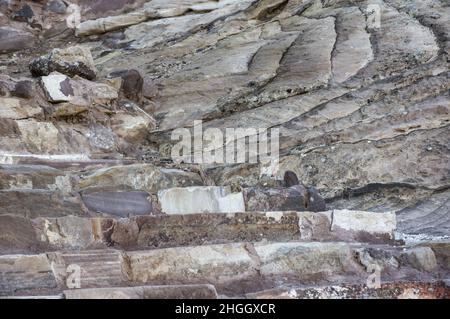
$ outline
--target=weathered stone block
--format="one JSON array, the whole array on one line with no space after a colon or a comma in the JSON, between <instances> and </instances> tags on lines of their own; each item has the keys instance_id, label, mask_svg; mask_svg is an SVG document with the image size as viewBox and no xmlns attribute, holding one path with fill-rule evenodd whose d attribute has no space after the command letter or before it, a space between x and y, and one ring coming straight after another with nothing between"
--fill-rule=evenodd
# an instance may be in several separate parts
<instances>
[{"instance_id":1,"label":"weathered stone block","mask_svg":"<svg viewBox=\"0 0 450 319\"><path fill-rule=\"evenodd\" d=\"M0 256L0 295L12 294L24 289L47 289L56 288L57 284L49 262L45 254L40 255L10 255Z\"/></svg>"},{"instance_id":2,"label":"weathered stone block","mask_svg":"<svg viewBox=\"0 0 450 319\"><path fill-rule=\"evenodd\" d=\"M32 47L36 44L36 38L30 33L8 27L0 27L0 54L8 53L17 51Z\"/></svg>"},{"instance_id":3,"label":"weathered stone block","mask_svg":"<svg viewBox=\"0 0 450 319\"><path fill-rule=\"evenodd\" d=\"M242 212L246 210L242 193L231 193L231 189L228 187L215 187L209 186L207 187L197 187L175 188L164 190L158 192L158 198L163 212L169 214L183 214L206 213L211 213L218 212L223 213Z\"/></svg>"},{"instance_id":4,"label":"weathered stone block","mask_svg":"<svg viewBox=\"0 0 450 319\"><path fill-rule=\"evenodd\" d=\"M36 231L36 235L40 242L44 243L53 249L85 249L93 247L97 244L101 244L95 240L99 237L94 232L94 228L93 224L97 220L73 216L66 216L68 217L54 218L38 218L32 221Z\"/></svg>"},{"instance_id":5,"label":"weathered stone block","mask_svg":"<svg viewBox=\"0 0 450 319\"><path fill-rule=\"evenodd\" d=\"M134 190L146 191L150 193L157 193L159 190L174 187L181 187L202 185L203 181L198 174L187 172L177 169L170 169L162 168L149 164L135 164L129 165L109 167L100 169L87 174L78 184L79 189L95 188L112 189L115 191Z\"/></svg>"},{"instance_id":6,"label":"weathered stone block","mask_svg":"<svg viewBox=\"0 0 450 319\"><path fill-rule=\"evenodd\" d=\"M21 105L20 100L15 98L0 98L0 118L13 119L18 119L29 118L35 116L42 113L42 109L40 107L32 105Z\"/></svg>"},{"instance_id":7,"label":"weathered stone block","mask_svg":"<svg viewBox=\"0 0 450 319\"><path fill-rule=\"evenodd\" d=\"M0 215L8 214L26 216L30 218L45 217L59 217L71 215L79 216L84 214L77 198L73 197L66 197L57 192L42 190L24 190L20 191L0 191Z\"/></svg>"},{"instance_id":8,"label":"weathered stone block","mask_svg":"<svg viewBox=\"0 0 450 319\"><path fill-rule=\"evenodd\" d=\"M436 257L433 251L430 247L415 247L408 250L401 254L400 258L404 264L405 262L418 270L430 272L437 268L437 262Z\"/></svg>"},{"instance_id":9,"label":"weathered stone block","mask_svg":"<svg viewBox=\"0 0 450 319\"><path fill-rule=\"evenodd\" d=\"M278 240L287 241L300 239L299 224L299 216L295 212L275 213L218 213L175 215L165 215L150 217L136 217L138 231L135 238L126 237L126 243L115 240L121 246L131 241L136 243L140 248L151 247L164 247L187 246L236 242L249 242L265 240ZM315 235L321 232L315 229ZM116 236L116 228L112 236ZM119 233L123 233L119 227Z\"/></svg>"},{"instance_id":10,"label":"weathered stone block","mask_svg":"<svg viewBox=\"0 0 450 319\"><path fill-rule=\"evenodd\" d=\"M76 284L76 277L79 273L80 283L79 288L97 288L124 285L127 279L123 263L121 252L114 250L96 250L73 252L61 252L49 253L48 256L51 261L53 270L58 284L62 287L75 288L71 286Z\"/></svg>"},{"instance_id":11,"label":"weathered stone block","mask_svg":"<svg viewBox=\"0 0 450 319\"><path fill-rule=\"evenodd\" d=\"M210 285L170 285L166 286L153 286L131 287L101 288L82 289L68 290L64 291L65 299L217 299L217 293L214 286Z\"/></svg>"},{"instance_id":12,"label":"weathered stone block","mask_svg":"<svg viewBox=\"0 0 450 319\"><path fill-rule=\"evenodd\" d=\"M365 241L380 242L386 242L394 240L394 232L396 229L396 216L395 212L378 213L346 210L333 210L333 222L331 228L332 232L342 237L345 236L356 241L367 242Z\"/></svg>"},{"instance_id":13,"label":"weathered stone block","mask_svg":"<svg viewBox=\"0 0 450 319\"><path fill-rule=\"evenodd\" d=\"M47 166L39 165L0 165L0 190L29 190L33 189L50 190L58 190L64 192L70 192L71 190L70 176L66 175L64 172Z\"/></svg>"},{"instance_id":14,"label":"weathered stone block","mask_svg":"<svg viewBox=\"0 0 450 319\"><path fill-rule=\"evenodd\" d=\"M97 192L93 193L83 193L81 196L84 204L90 212L116 216L121 217L127 217L135 215L148 215L154 213L155 211L150 194L143 192Z\"/></svg>"},{"instance_id":15,"label":"weathered stone block","mask_svg":"<svg viewBox=\"0 0 450 319\"><path fill-rule=\"evenodd\" d=\"M313 188L309 189L301 185L296 185L288 188L250 188L244 189L244 196L247 211L325 211L326 207L323 200Z\"/></svg>"},{"instance_id":16,"label":"weathered stone block","mask_svg":"<svg viewBox=\"0 0 450 319\"><path fill-rule=\"evenodd\" d=\"M80 46L74 46L62 49L53 49L49 54L33 60L30 64L30 71L35 76L46 76L55 71L59 72L72 77L78 75L90 80L95 79L97 71L89 48Z\"/></svg>"},{"instance_id":17,"label":"weathered stone block","mask_svg":"<svg viewBox=\"0 0 450 319\"><path fill-rule=\"evenodd\" d=\"M8 215L0 215L0 251L9 253L19 251L29 251L36 250L39 246L35 231L30 220L22 216Z\"/></svg>"},{"instance_id":18,"label":"weathered stone block","mask_svg":"<svg viewBox=\"0 0 450 319\"><path fill-rule=\"evenodd\" d=\"M126 252L127 258L130 267L131 281L138 283L165 284L184 283L203 283L220 284L237 281L256 275L256 265L254 260L250 256L244 244L228 244L224 245L217 245L194 247L172 248L146 251Z\"/></svg>"},{"instance_id":19,"label":"weathered stone block","mask_svg":"<svg viewBox=\"0 0 450 319\"><path fill-rule=\"evenodd\" d=\"M289 243L255 244L255 250L261 262L260 273L264 276L270 277L273 276L286 276L299 279L322 279L339 274L356 272L358 270L357 266L353 261L351 248L348 244L342 243L322 243L313 242L309 243Z\"/></svg>"}]
</instances>

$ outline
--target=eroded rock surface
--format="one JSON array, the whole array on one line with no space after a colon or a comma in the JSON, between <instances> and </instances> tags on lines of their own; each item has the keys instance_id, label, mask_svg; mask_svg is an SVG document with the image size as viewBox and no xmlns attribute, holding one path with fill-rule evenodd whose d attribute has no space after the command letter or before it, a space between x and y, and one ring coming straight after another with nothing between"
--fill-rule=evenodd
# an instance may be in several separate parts
<instances>
[{"instance_id":1,"label":"eroded rock surface","mask_svg":"<svg viewBox=\"0 0 450 319\"><path fill-rule=\"evenodd\" d=\"M450 153L449 149L450 121L450 8L444 1L398 0L363 1L275 0L186 0L0 1L0 248L3 253L53 253L46 255L0 255L0 295L35 294L81 299L96 296L135 298L202 296L207 297L372 298L444 298L448 296L450 220ZM202 151L219 154L235 142L259 146L252 139L260 132L279 129L279 170L263 163L233 162L193 163L172 160L173 131L195 132L194 121L202 121L203 128L224 131L228 128L254 129L248 135L191 145L187 155L201 155ZM83 268L82 291L66 291L67 266L79 262ZM380 289L365 289L363 279L372 265L382 267L384 283ZM297 177L282 181L286 171ZM110 247L138 251L106 250Z\"/></svg>"}]
</instances>

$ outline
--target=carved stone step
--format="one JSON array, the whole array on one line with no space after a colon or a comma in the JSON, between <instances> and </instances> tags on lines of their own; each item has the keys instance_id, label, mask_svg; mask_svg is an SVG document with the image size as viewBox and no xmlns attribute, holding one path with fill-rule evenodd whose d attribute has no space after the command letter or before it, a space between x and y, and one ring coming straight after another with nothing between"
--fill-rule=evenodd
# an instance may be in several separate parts
<instances>
[{"instance_id":1,"label":"carved stone step","mask_svg":"<svg viewBox=\"0 0 450 319\"><path fill-rule=\"evenodd\" d=\"M91 218L71 216L55 218L37 218L30 220L20 216L8 215L0 215L0 252L14 252L90 249L113 247L125 249L141 249L228 243L235 242L249 242L270 241L274 242L299 241L334 241L378 243L394 243L395 213L377 213L336 210L325 212L314 213L308 212L269 212L217 213L140 216L119 219L107 218Z\"/></svg>"},{"instance_id":2,"label":"carved stone step","mask_svg":"<svg viewBox=\"0 0 450 319\"><path fill-rule=\"evenodd\" d=\"M0 294L5 296L20 295L24 291L46 289L53 292L76 288L97 288L151 285L213 284L221 295L234 296L267 289L286 284L310 284L319 285L328 282L365 282L374 269L378 269L382 280L431 280L448 277L448 270L442 264L438 264L432 249L428 247L415 247L409 248L373 245L351 244L339 242L322 243L318 242L256 243L240 243L170 248L143 251L91 250L72 252L58 252L39 255L14 255L0 256Z\"/></svg>"},{"instance_id":3,"label":"carved stone step","mask_svg":"<svg viewBox=\"0 0 450 319\"><path fill-rule=\"evenodd\" d=\"M157 286L126 287L104 288L79 289L67 290L63 292L66 299L217 299L217 293L214 285L179 285Z\"/></svg>"},{"instance_id":4,"label":"carved stone step","mask_svg":"<svg viewBox=\"0 0 450 319\"><path fill-rule=\"evenodd\" d=\"M0 296L13 295L16 291L37 289L54 289L58 286L52 271L51 264L45 254L40 255L8 255L0 256Z\"/></svg>"},{"instance_id":5,"label":"carved stone step","mask_svg":"<svg viewBox=\"0 0 450 319\"><path fill-rule=\"evenodd\" d=\"M253 293L246 294L246 298L251 299L446 299L450 297L450 287L441 281L433 282L406 282L389 282L383 283L378 287L368 287L367 285L355 284L346 284L317 287L293 288L279 288Z\"/></svg>"},{"instance_id":6,"label":"carved stone step","mask_svg":"<svg viewBox=\"0 0 450 319\"><path fill-rule=\"evenodd\" d=\"M92 251L68 252L61 252L49 253L48 257L51 262L54 273L59 286L65 288L101 287L122 286L127 280L124 267L127 265L123 262L122 253L116 250L94 250Z\"/></svg>"}]
</instances>

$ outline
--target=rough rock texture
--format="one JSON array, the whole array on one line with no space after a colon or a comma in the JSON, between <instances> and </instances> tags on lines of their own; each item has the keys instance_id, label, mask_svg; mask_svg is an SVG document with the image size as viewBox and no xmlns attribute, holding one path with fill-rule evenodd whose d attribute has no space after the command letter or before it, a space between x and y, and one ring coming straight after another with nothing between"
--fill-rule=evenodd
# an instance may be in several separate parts
<instances>
[{"instance_id":1,"label":"rough rock texture","mask_svg":"<svg viewBox=\"0 0 450 319\"><path fill-rule=\"evenodd\" d=\"M128 285L157 285L163 288L150 288L148 297L174 294L173 285L214 283L218 297L375 298L448 298L450 222L450 111L450 8L446 1L432 0L327 1L313 0L120 0L22 1L0 1L0 253L0 261L0 294L7 296L77 297L75 292L64 295L67 266L78 261L83 267L82 287L100 289L80 292L79 297L97 295L146 298L146 288ZM202 121L203 130L225 131L228 127L249 129L247 136L229 134L230 139L197 143L177 162L171 156L173 132L198 133L193 121ZM260 134L279 129L279 160L270 164L260 159L251 163L255 150L265 149ZM248 141L248 161L224 162L218 157L230 146ZM371 290L365 286L369 270L380 266L382 287ZM202 155L202 151L217 155L215 163L188 162L189 157ZM213 290L199 288L201 297ZM268 143L278 139L270 133ZM190 291L179 289L182 297Z\"/></svg>"}]
</instances>

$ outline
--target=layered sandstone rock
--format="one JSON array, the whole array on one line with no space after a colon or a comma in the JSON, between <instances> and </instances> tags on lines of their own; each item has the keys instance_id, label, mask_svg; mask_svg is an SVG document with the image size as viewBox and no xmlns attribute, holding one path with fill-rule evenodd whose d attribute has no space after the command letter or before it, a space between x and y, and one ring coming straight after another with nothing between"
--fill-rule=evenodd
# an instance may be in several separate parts
<instances>
[{"instance_id":1,"label":"layered sandstone rock","mask_svg":"<svg viewBox=\"0 0 450 319\"><path fill-rule=\"evenodd\" d=\"M450 218L449 92L450 11L443 1L249 0L179 0L55 1L0 1L0 257L0 296L62 298L248 297L255 298L448 298ZM263 148L260 134L279 129L279 160L275 162L189 162L190 155L221 154L231 145L249 142L243 153L250 158ZM202 121L203 129L223 132L224 140L193 143L180 162L170 156L177 128L197 137L193 121ZM365 281L371 270L381 269L381 288L368 288ZM73 265L81 267L81 290L70 290ZM225 140L226 128L248 128L248 137L236 134ZM286 171L296 176L282 182ZM278 141L270 133L267 142Z\"/></svg>"}]
</instances>

